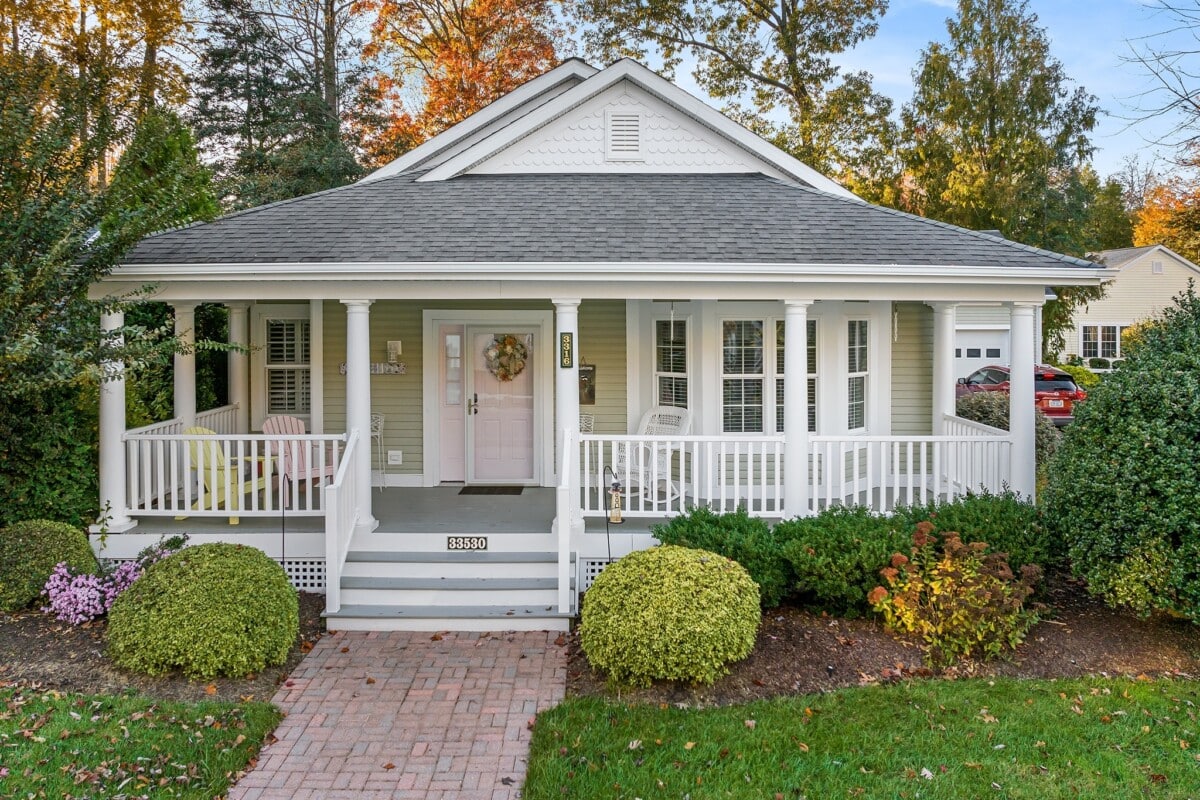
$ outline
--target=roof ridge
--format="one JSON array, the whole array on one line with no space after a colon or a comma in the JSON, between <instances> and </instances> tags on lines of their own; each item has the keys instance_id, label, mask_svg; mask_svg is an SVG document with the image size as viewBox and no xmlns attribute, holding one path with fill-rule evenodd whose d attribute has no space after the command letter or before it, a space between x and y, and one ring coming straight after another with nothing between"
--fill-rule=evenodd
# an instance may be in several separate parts
<instances>
[{"instance_id":1,"label":"roof ridge","mask_svg":"<svg viewBox=\"0 0 1200 800\"><path fill-rule=\"evenodd\" d=\"M928 217L924 217L859 199L852 200L822 191L812 186L789 183L767 175L762 176L767 179L775 181L793 189L820 194L833 200L860 208L866 206L895 216L946 229L969 234L973 237L994 243L998 243L1028 252L1050 257L1077 266L1093 268L1105 266L1089 260L1056 252L1010 240L1001 236L965 228Z\"/></svg>"}]
</instances>

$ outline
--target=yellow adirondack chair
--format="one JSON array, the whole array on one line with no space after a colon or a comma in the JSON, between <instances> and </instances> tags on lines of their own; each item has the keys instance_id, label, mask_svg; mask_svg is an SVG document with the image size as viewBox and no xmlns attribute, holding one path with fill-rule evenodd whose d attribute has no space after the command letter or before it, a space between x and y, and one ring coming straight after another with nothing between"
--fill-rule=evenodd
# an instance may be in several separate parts
<instances>
[{"instance_id":1,"label":"yellow adirondack chair","mask_svg":"<svg viewBox=\"0 0 1200 800\"><path fill-rule=\"evenodd\" d=\"M192 441L188 443L191 466L196 469L199 476L202 493L193 505L192 509L213 509L223 506L227 509L239 510L243 508L245 495L264 489L270 482L274 459L269 456L241 458L241 481L239 483L238 460L227 458L222 443L215 438L211 441ZM217 436L214 430L197 426L187 428L183 433L189 436ZM238 516L231 516L228 523L235 526L241 521ZM232 495L231 499L226 497L227 486ZM182 516L176 519L186 519Z\"/></svg>"}]
</instances>

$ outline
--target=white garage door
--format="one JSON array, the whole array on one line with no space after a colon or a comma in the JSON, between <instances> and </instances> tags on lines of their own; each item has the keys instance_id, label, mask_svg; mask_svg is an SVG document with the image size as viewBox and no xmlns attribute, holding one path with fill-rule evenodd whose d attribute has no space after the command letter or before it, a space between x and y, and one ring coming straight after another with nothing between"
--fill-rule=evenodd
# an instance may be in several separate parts
<instances>
[{"instance_id":1,"label":"white garage door","mask_svg":"<svg viewBox=\"0 0 1200 800\"><path fill-rule=\"evenodd\" d=\"M1010 360L1009 341L1009 333L1007 329L999 330L959 330L956 334L955 357L955 379L965 377L981 367L989 365L1008 365Z\"/></svg>"}]
</instances>

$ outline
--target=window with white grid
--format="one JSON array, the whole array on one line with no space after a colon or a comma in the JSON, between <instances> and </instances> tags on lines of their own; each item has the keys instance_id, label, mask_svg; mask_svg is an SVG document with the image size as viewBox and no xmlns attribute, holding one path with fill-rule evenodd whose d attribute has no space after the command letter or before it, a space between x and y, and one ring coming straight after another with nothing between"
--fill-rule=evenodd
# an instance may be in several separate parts
<instances>
[{"instance_id":1,"label":"window with white grid","mask_svg":"<svg viewBox=\"0 0 1200 800\"><path fill-rule=\"evenodd\" d=\"M722 414L724 432L764 432L764 324L762 320L729 320L722 323L723 346L722 351Z\"/></svg>"},{"instance_id":2,"label":"window with white grid","mask_svg":"<svg viewBox=\"0 0 1200 800\"><path fill-rule=\"evenodd\" d=\"M1120 335L1125 326L1113 325L1085 325L1081 327L1082 341L1082 358L1104 358L1111 359L1120 357Z\"/></svg>"},{"instance_id":3,"label":"window with white grid","mask_svg":"<svg viewBox=\"0 0 1200 800\"><path fill-rule=\"evenodd\" d=\"M809 318L806 322L807 336L807 346L808 404L807 415L809 432L816 432L817 426L817 321ZM784 376L785 352L784 348L785 334L785 322L781 320L776 322L776 368L775 372L776 422L775 430L780 433L784 432L784 401L785 397Z\"/></svg>"},{"instance_id":4,"label":"window with white grid","mask_svg":"<svg viewBox=\"0 0 1200 800\"><path fill-rule=\"evenodd\" d=\"M687 324L685 320L657 320L655 326L655 389L657 405L688 408L688 379Z\"/></svg>"},{"instance_id":5,"label":"window with white grid","mask_svg":"<svg viewBox=\"0 0 1200 800\"><path fill-rule=\"evenodd\" d=\"M267 414L309 415L311 407L310 322L306 319L267 319L266 326L265 366L266 372Z\"/></svg>"},{"instance_id":6,"label":"window with white grid","mask_svg":"<svg viewBox=\"0 0 1200 800\"><path fill-rule=\"evenodd\" d=\"M847 352L848 393L847 404L847 424L850 431L866 429L867 409L866 400L869 371L869 361L868 342L869 324L867 320L850 320L847 324L848 339Z\"/></svg>"}]
</instances>

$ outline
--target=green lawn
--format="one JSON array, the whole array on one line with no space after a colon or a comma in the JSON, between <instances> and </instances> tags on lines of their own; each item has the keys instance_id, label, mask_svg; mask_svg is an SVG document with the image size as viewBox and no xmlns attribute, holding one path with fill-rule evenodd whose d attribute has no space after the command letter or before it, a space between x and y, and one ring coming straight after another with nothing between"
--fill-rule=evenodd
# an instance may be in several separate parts
<instances>
[{"instance_id":1,"label":"green lawn","mask_svg":"<svg viewBox=\"0 0 1200 800\"><path fill-rule=\"evenodd\" d=\"M965 798L1101 798L1200 798L1200 682L1085 679L1053 681L994 680L922 681L887 687L867 687L725 708L697 710L615 704L591 698L570 700L538 717L525 793L526 800L628 798L759 798L788 800L842 798L912 798L958 800Z\"/></svg>"},{"instance_id":2,"label":"green lawn","mask_svg":"<svg viewBox=\"0 0 1200 800\"><path fill-rule=\"evenodd\" d=\"M0 798L212 798L224 795L235 774L245 768L282 717L274 707L264 703L187 703L157 702L142 697L65 695L54 691L0 688Z\"/></svg>"}]
</instances>

